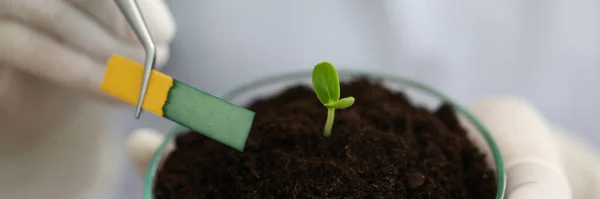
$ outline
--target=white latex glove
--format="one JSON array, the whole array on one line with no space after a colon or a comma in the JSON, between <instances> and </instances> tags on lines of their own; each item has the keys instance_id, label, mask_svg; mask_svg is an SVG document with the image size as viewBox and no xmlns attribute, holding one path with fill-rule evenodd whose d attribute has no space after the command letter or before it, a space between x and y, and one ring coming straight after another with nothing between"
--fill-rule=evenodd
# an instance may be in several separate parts
<instances>
[{"instance_id":1,"label":"white latex glove","mask_svg":"<svg viewBox=\"0 0 600 199\"><path fill-rule=\"evenodd\" d=\"M19 90L23 88L22 84L29 84L28 79L39 78L44 85L46 82L57 83L62 86L93 94L106 97L99 89L103 76L106 63L110 56L116 53L143 63L145 54L135 35L113 0L0 0L0 48L0 102L32 104L37 99L26 99L29 91ZM166 60L169 52L169 43L173 37L175 28L174 21L170 12L162 0L138 0L143 14L156 43L157 49L157 67L162 66ZM17 73L25 73L33 76L21 75L13 77ZM10 94L11 98L5 96ZM23 102L17 101L30 100Z\"/></svg>"},{"instance_id":2,"label":"white latex glove","mask_svg":"<svg viewBox=\"0 0 600 199\"><path fill-rule=\"evenodd\" d=\"M105 65L112 54L116 53L143 63L145 54L135 35L113 0L0 0L0 147L22 147L27 144L35 144L37 140L45 140L44 135L54 134L61 125L74 125L60 123L68 117L86 117L71 115L75 112L87 110L76 106L77 104L90 104L86 97L93 96L103 102L117 103L121 102L101 93L100 87L104 74ZM161 0L137 0L157 46L157 67L163 66L169 54L169 43L174 35L175 27L173 18L165 3ZM94 121L99 118L87 118Z\"/></svg>"},{"instance_id":3,"label":"white latex glove","mask_svg":"<svg viewBox=\"0 0 600 199\"><path fill-rule=\"evenodd\" d=\"M108 110L105 104L97 102L116 102L101 93L100 86L106 63L112 54L116 53L143 63L144 53L134 34L113 0L0 0L0 199L21 199L38 198L57 199L61 198L92 199L115 198L116 185L120 180L120 157L111 138L108 122ZM157 44L158 66L163 65L169 52L168 45L174 34L174 21L163 0L137 0ZM100 101L90 101L88 96L93 96Z\"/></svg>"},{"instance_id":4,"label":"white latex glove","mask_svg":"<svg viewBox=\"0 0 600 199\"><path fill-rule=\"evenodd\" d=\"M506 194L506 199L585 199L600 198L600 156L594 154L593 150L586 146L584 142L573 140L576 138L568 138L567 132L554 129L533 106L526 102L515 98L498 98L484 101L471 107L470 111L485 125L492 135L502 152L508 179ZM150 129L141 129L136 131L129 137L128 146L129 155L135 164L140 174L144 175L153 154L162 141L163 135ZM469 131L473 134L472 127L466 126ZM173 145L167 150L173 151Z\"/></svg>"},{"instance_id":5,"label":"white latex glove","mask_svg":"<svg viewBox=\"0 0 600 199\"><path fill-rule=\"evenodd\" d=\"M585 142L574 137L575 135L550 124L546 120L530 103L514 98L498 98L477 103L470 110L483 124L491 133L502 153L508 180L506 192L506 198L511 199L585 199L600 198L600 156Z\"/></svg>"}]
</instances>

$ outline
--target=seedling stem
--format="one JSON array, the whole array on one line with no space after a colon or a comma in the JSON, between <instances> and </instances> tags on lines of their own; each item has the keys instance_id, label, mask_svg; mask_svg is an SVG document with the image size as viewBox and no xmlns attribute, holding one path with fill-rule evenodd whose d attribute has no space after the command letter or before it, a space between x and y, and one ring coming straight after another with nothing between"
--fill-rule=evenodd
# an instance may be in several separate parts
<instances>
[{"instance_id":1,"label":"seedling stem","mask_svg":"<svg viewBox=\"0 0 600 199\"><path fill-rule=\"evenodd\" d=\"M335 108L328 108L327 119L325 125L324 132L324 136L328 137L330 136L333 125L335 114Z\"/></svg>"}]
</instances>

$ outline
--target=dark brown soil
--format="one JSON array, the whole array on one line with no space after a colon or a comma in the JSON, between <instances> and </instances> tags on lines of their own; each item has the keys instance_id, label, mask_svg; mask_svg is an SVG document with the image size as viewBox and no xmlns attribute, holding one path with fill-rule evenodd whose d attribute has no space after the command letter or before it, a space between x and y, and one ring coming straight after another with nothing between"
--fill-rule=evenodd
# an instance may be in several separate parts
<instances>
[{"instance_id":1,"label":"dark brown soil","mask_svg":"<svg viewBox=\"0 0 600 199\"><path fill-rule=\"evenodd\" d=\"M249 108L257 114L244 152L238 152L196 133L188 133L177 138L175 151L169 156L158 175L154 191L156 199L242 198L388 198L411 199L489 199L496 197L496 178L494 172L485 162L484 155L467 139L465 130L459 125L453 109L448 105L444 105L434 112L415 106L401 93L389 91L380 85L360 79L341 86L342 97L353 96L357 99L352 107L337 111L331 137L324 137L322 131L326 117L326 111L310 87L293 87L274 97L255 101Z\"/></svg>"}]
</instances>

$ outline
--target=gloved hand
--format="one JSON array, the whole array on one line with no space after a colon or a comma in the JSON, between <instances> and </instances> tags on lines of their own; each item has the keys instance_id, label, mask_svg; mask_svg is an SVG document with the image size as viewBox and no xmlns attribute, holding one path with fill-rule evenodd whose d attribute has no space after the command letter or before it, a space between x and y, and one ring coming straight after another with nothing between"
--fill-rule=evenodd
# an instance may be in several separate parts
<instances>
[{"instance_id":1,"label":"gloved hand","mask_svg":"<svg viewBox=\"0 0 600 199\"><path fill-rule=\"evenodd\" d=\"M0 48L0 102L13 103L24 100L34 100L27 97L35 94L30 93L41 89L32 89L41 86L30 83L43 84L51 83L89 93L95 96L105 96L99 89L103 76L106 63L110 56L116 53L143 63L145 54L134 33L113 0L56 0L52 1L42 0L0 0ZM157 67L162 66L167 59L169 51L169 43L173 37L175 28L174 21L170 12L162 0L148 0L140 2L140 7L157 46Z\"/></svg>"},{"instance_id":2,"label":"gloved hand","mask_svg":"<svg viewBox=\"0 0 600 199\"><path fill-rule=\"evenodd\" d=\"M67 123L70 117L79 118L83 117L92 120L98 119L75 114L83 111L98 112L99 107L92 111L91 104L87 97L92 96L102 102L122 103L100 92L100 85L104 75L104 69L110 56L115 53L143 63L145 54L134 33L113 0L0 0L0 148L13 148L6 145L11 145L22 148L26 145L36 144L38 140L47 140L45 136L65 131L64 126L74 126L73 122ZM144 0L139 5L155 41L157 48L157 67L163 66L169 54L169 43L173 38L175 27L173 18L165 3L161 0Z\"/></svg>"},{"instance_id":3,"label":"gloved hand","mask_svg":"<svg viewBox=\"0 0 600 199\"><path fill-rule=\"evenodd\" d=\"M144 59L143 49L113 0L0 0L0 198L114 198L114 184L118 180L119 170L117 153L112 146L107 122L108 110L104 104L93 102L87 98L91 96L103 102L113 102L110 98L103 95L99 89L107 60L112 54L116 53L143 63ZM157 45L157 65L163 65L169 52L168 45L174 34L175 27L171 14L162 0L140 0L140 7Z\"/></svg>"},{"instance_id":4,"label":"gloved hand","mask_svg":"<svg viewBox=\"0 0 600 199\"><path fill-rule=\"evenodd\" d=\"M487 127L501 150L504 160L508 183L507 184L506 199L583 199L600 198L600 156L594 154L593 149L586 146L584 142L577 140L566 132L554 127L546 121L534 107L528 103L514 98L499 98L483 101L471 107L470 111ZM140 129L131 134L128 141L128 151L140 174L144 175L153 154L162 141L163 135L150 129ZM470 133L474 133L472 127L466 126ZM174 146L172 144L166 151L172 151Z\"/></svg>"}]
</instances>

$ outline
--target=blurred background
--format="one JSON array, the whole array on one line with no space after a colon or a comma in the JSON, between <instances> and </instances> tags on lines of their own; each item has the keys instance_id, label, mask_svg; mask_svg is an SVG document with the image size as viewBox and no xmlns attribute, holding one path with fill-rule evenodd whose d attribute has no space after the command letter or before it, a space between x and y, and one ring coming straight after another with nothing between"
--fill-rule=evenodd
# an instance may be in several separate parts
<instances>
[{"instance_id":1,"label":"blurred background","mask_svg":"<svg viewBox=\"0 0 600 199\"><path fill-rule=\"evenodd\" d=\"M516 1L439 0L423 1L398 0L378 1L353 0L317 1L288 1L266 0L257 1L183 0L167 0L177 21L178 29L172 48L171 58L163 71L171 76L216 95L243 83L265 76L288 71L309 70L315 63L326 60L333 63L339 68L355 68L388 72L420 81L440 90L464 105L468 105L478 100L499 95L515 95L527 99L538 107L550 122L568 129L600 146L600 134L595 133L600 127L597 116L600 112L600 75L599 52L600 18L598 13L600 2L593 0L563 1L554 0L534 1ZM139 121L134 119L130 110L115 110L115 118L122 140L132 130L139 127L150 127L166 133L173 126L171 122L146 113ZM123 157L126 168L122 198L141 198L142 181L127 159Z\"/></svg>"}]
</instances>

